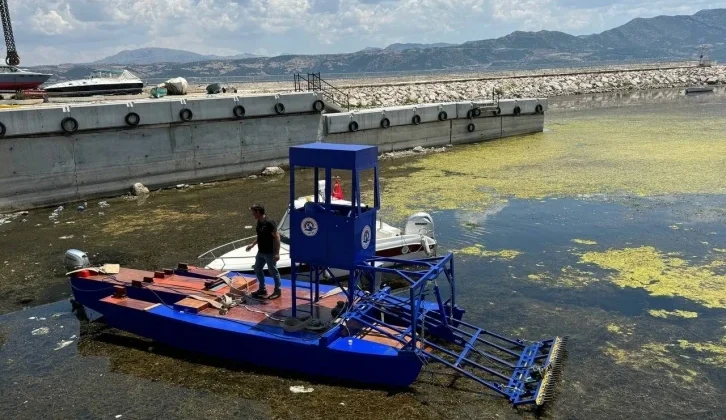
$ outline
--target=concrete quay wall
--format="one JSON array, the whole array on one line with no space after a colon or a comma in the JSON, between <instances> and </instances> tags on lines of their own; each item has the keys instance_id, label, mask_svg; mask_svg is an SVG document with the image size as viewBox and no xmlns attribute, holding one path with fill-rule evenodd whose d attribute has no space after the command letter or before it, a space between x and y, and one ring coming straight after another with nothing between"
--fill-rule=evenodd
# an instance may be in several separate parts
<instances>
[{"instance_id":1,"label":"concrete quay wall","mask_svg":"<svg viewBox=\"0 0 726 420\"><path fill-rule=\"evenodd\" d=\"M435 146L473 142L542 131L547 99L522 99L514 101L430 104L327 114L321 111L329 108L319 93L307 92L247 97L225 96L208 98L143 100L130 102L53 106L0 111L0 211L19 210L124 193L136 182L155 188L182 183L221 180L259 172L267 166L286 164L289 146L317 141L378 145L382 152L425 146ZM385 128L380 125L383 117L391 123ZM128 121L130 112L139 116ZM242 114L238 105L245 107Z\"/></svg>"}]
</instances>

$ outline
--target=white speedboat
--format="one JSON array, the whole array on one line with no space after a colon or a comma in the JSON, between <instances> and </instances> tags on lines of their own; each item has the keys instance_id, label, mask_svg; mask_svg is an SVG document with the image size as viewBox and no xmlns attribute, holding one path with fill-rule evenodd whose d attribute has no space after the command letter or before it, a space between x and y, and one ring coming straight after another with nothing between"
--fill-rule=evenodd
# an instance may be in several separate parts
<instances>
[{"instance_id":1,"label":"white speedboat","mask_svg":"<svg viewBox=\"0 0 726 420\"><path fill-rule=\"evenodd\" d=\"M380 220L376 220L376 255L380 257L389 257L399 259L419 259L428 256L434 256L436 252L436 243L434 233L434 222L430 215L422 212L414 214L409 217L403 230L389 225ZM222 245L206 252L198 257L201 263L205 268L224 271L236 271L244 273L254 273L253 267L257 251L256 247L247 252L246 247L254 241L255 235ZM291 262L289 249L290 245L289 236L290 228L288 208L278 224L281 240L280 259L277 266L282 276L290 273ZM295 204L296 209L302 208L306 202L312 201L312 196L296 199ZM340 277L350 274L341 270L331 269L332 276ZM331 204L351 205L350 201L331 199ZM307 271L307 267L301 265L298 271L302 272Z\"/></svg>"},{"instance_id":2,"label":"white speedboat","mask_svg":"<svg viewBox=\"0 0 726 420\"><path fill-rule=\"evenodd\" d=\"M81 96L104 95L129 94L138 94L142 93L144 84L140 79L127 70L96 70L88 78L68 81L54 84L44 88L46 92L60 96Z\"/></svg>"}]
</instances>

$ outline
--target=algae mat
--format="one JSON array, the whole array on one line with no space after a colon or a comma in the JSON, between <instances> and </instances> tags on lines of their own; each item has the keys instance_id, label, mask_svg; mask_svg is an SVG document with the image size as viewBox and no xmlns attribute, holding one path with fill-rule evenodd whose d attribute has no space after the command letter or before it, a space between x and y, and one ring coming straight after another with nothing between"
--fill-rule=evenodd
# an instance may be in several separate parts
<instances>
[{"instance_id":1,"label":"algae mat","mask_svg":"<svg viewBox=\"0 0 726 420\"><path fill-rule=\"evenodd\" d=\"M703 115L695 118L693 113L664 113L632 114L624 110L577 118L548 113L544 132L454 148L446 153L433 154L394 168L406 176L387 176L384 183L384 209L398 217L404 217L414 211L437 209L463 209L477 211L507 197L537 199L549 196L574 196L604 194L633 195L645 196L650 195L706 193L726 194L726 106L715 111L703 104Z\"/></svg>"}]
</instances>

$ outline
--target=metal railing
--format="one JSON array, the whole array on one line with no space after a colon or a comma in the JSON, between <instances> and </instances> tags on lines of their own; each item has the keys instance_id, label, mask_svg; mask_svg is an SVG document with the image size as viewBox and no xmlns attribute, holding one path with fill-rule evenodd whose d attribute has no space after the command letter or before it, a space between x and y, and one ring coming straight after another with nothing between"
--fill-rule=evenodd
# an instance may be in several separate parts
<instances>
[{"instance_id":1,"label":"metal railing","mask_svg":"<svg viewBox=\"0 0 726 420\"><path fill-rule=\"evenodd\" d=\"M323 93L324 98L350 110L350 101L349 94L332 85L321 78L319 71L318 73L308 73L306 77L299 73L295 73L293 77L294 81L294 88L296 92L313 91L319 91Z\"/></svg>"}]
</instances>

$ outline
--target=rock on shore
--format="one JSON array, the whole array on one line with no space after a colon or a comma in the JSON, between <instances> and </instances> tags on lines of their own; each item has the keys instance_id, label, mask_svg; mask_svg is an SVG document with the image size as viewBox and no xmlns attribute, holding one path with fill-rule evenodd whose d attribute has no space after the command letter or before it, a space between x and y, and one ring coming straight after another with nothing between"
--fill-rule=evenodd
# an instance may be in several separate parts
<instances>
[{"instance_id":1,"label":"rock on shore","mask_svg":"<svg viewBox=\"0 0 726 420\"><path fill-rule=\"evenodd\" d=\"M580 94L682 87L697 85L719 85L726 84L726 65L702 68L696 67L660 70L626 71L610 73L596 73L554 76L538 76L492 80L440 82L435 83L350 87L351 107L364 108L479 99L491 99L493 92L498 92L501 98L548 97Z\"/></svg>"}]
</instances>

